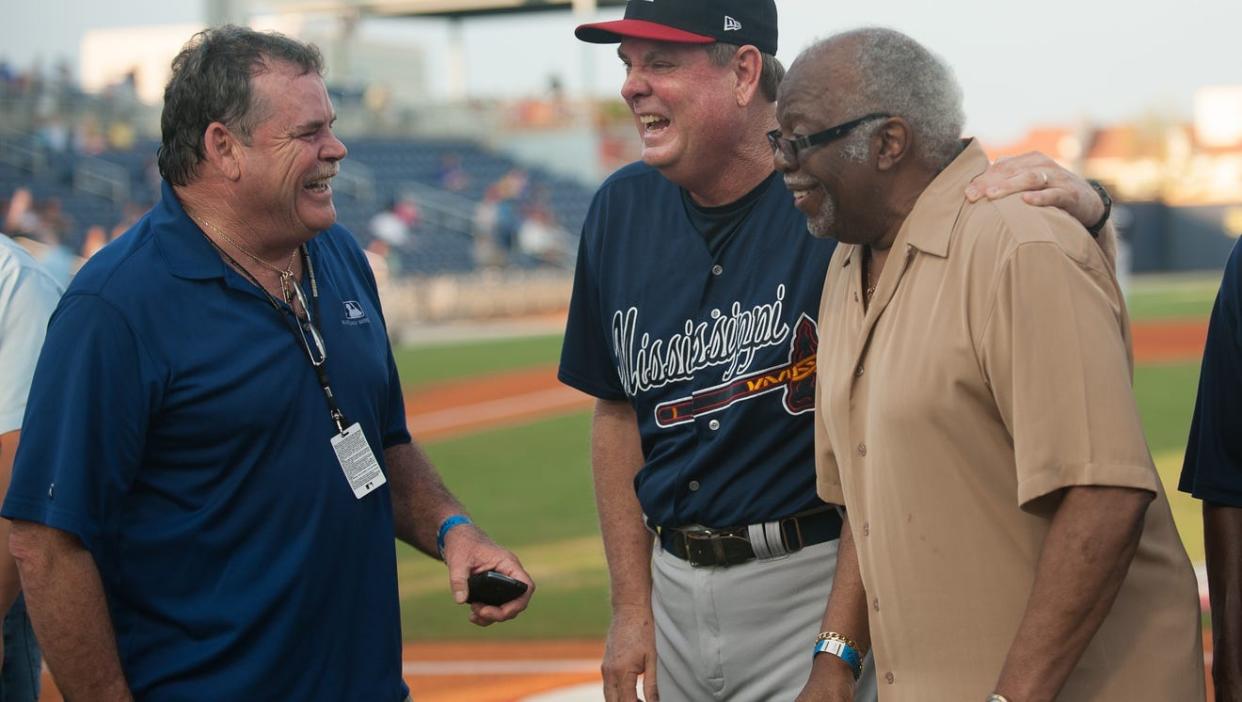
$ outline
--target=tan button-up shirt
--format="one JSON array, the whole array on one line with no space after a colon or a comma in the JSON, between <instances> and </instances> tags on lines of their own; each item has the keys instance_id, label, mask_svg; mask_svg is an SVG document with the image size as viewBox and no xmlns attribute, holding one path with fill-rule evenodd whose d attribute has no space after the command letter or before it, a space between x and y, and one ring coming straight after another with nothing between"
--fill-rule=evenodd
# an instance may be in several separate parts
<instances>
[{"instance_id":1,"label":"tan button-up shirt","mask_svg":"<svg viewBox=\"0 0 1242 702\"><path fill-rule=\"evenodd\" d=\"M988 166L981 148L973 142L925 189L897 236L868 310L861 300L862 247L841 245L830 264L821 308L816 433L818 492L825 501L847 506L867 597L881 700L982 700L992 691L1027 604L1040 551L1056 504L1046 496L1073 485L1126 486L1154 492L1139 549L1113 608L1058 698L1071 701L1178 702L1205 699L1197 585L1145 443L1132 391L1128 319L1116 281L1097 246L1076 222L1058 209L1029 207L1017 197L968 205L962 194L969 181Z\"/></svg>"}]
</instances>

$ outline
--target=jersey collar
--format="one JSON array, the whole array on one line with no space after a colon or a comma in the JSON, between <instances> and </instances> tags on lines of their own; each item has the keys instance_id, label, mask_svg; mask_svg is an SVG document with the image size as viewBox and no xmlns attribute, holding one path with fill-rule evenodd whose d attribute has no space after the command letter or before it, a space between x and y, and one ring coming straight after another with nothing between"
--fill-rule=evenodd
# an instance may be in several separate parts
<instances>
[{"instance_id":1,"label":"jersey collar","mask_svg":"<svg viewBox=\"0 0 1242 702\"><path fill-rule=\"evenodd\" d=\"M161 181L161 200L151 213L155 241L172 274L185 279L202 280L225 277L225 264L198 227L185 212L169 183Z\"/></svg>"}]
</instances>

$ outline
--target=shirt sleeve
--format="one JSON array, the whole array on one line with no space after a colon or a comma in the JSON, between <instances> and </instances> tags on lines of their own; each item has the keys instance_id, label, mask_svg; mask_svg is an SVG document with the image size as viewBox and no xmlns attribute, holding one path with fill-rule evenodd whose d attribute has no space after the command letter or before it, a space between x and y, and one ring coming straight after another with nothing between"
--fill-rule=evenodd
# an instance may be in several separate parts
<instances>
[{"instance_id":1,"label":"shirt sleeve","mask_svg":"<svg viewBox=\"0 0 1242 702\"><path fill-rule=\"evenodd\" d=\"M1059 245L1048 240L1019 244L1003 263L997 277L993 309L981 337L980 359L999 413L1012 438L1018 480L1017 501L1022 505L1063 488L1081 485L1131 487L1158 493L1158 478L1150 458L1132 390L1125 317L1112 278L1101 269L1073 260Z\"/></svg>"},{"instance_id":2,"label":"shirt sleeve","mask_svg":"<svg viewBox=\"0 0 1242 702\"><path fill-rule=\"evenodd\" d=\"M839 469L826 425L827 419L820 412L818 408L824 405L820 382L817 376L816 387L816 399L817 407L813 421L814 434L815 467L817 478L817 493L821 500L830 504L845 505L844 494L840 478Z\"/></svg>"},{"instance_id":3,"label":"shirt sleeve","mask_svg":"<svg viewBox=\"0 0 1242 702\"><path fill-rule=\"evenodd\" d=\"M629 400L622 387L614 364L604 320L602 319L597 275L589 255L589 233L584 231L579 249L574 282L558 375L561 382L595 397L606 400Z\"/></svg>"},{"instance_id":4,"label":"shirt sleeve","mask_svg":"<svg viewBox=\"0 0 1242 702\"><path fill-rule=\"evenodd\" d=\"M77 535L90 550L95 551L101 534L117 515L118 507L140 468L148 425L159 400L163 378L118 309L95 295L79 294L66 297L53 315L33 380L26 420L10 486L0 516L39 523Z\"/></svg>"},{"instance_id":5,"label":"shirt sleeve","mask_svg":"<svg viewBox=\"0 0 1242 702\"><path fill-rule=\"evenodd\" d=\"M0 281L0 370L0 435L21 428L29 391L40 349L43 343L48 322L60 296L60 291L51 279L37 271L22 267L16 267L17 274L9 281Z\"/></svg>"},{"instance_id":6,"label":"shirt sleeve","mask_svg":"<svg viewBox=\"0 0 1242 702\"><path fill-rule=\"evenodd\" d=\"M817 495L828 504L845 505L844 494L838 466L827 425L828 419L827 415L828 409L826 382L822 371L827 365L819 363L819 353L817 350L817 368L815 388L815 409L813 421L813 431ZM827 306L837 278L849 279L842 270L830 263L825 275L818 315L818 329L821 335L832 327L827 323ZM825 340L821 337L818 344L823 344Z\"/></svg>"},{"instance_id":7,"label":"shirt sleeve","mask_svg":"<svg viewBox=\"0 0 1242 702\"><path fill-rule=\"evenodd\" d=\"M1242 432L1238 428L1242 414L1242 242L1236 244L1227 266L1211 315L1202 364L1194 413L1179 488L1200 499L1227 506L1242 507Z\"/></svg>"}]
</instances>

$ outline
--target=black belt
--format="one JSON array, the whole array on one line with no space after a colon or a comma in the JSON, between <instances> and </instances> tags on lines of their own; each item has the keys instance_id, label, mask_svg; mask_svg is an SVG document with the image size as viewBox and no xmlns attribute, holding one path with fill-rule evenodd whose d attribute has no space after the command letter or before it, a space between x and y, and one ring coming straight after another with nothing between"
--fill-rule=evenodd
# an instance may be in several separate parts
<instances>
[{"instance_id":1,"label":"black belt","mask_svg":"<svg viewBox=\"0 0 1242 702\"><path fill-rule=\"evenodd\" d=\"M772 557L793 553L805 547L839 538L842 524L838 511L832 507L824 507L816 510L795 515L767 523L776 527L774 535L779 534L779 546L770 539L758 545L752 543L750 526L712 528L697 526L678 528L653 526L665 551L697 567L735 565L759 558L763 554Z\"/></svg>"}]
</instances>

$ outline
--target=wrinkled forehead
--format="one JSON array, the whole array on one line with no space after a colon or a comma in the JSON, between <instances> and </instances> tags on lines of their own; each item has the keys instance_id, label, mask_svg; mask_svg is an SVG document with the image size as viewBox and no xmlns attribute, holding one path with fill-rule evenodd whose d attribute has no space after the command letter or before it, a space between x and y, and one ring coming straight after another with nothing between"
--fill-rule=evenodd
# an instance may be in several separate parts
<instances>
[{"instance_id":1,"label":"wrinkled forehead","mask_svg":"<svg viewBox=\"0 0 1242 702\"><path fill-rule=\"evenodd\" d=\"M781 82L777 93L777 118L784 125L787 121L810 120L818 121L831 118L842 98L849 90L851 68L832 61L825 52L816 55L799 57L790 68Z\"/></svg>"},{"instance_id":2,"label":"wrinkled forehead","mask_svg":"<svg viewBox=\"0 0 1242 702\"><path fill-rule=\"evenodd\" d=\"M697 52L705 54L707 48L712 44L696 44L653 40L627 37L619 42L616 50L619 57L623 60L635 60L656 58L662 56L683 56Z\"/></svg>"}]
</instances>

